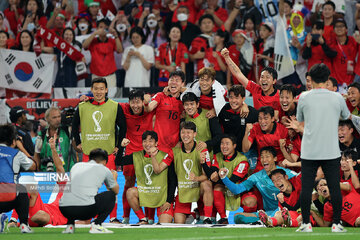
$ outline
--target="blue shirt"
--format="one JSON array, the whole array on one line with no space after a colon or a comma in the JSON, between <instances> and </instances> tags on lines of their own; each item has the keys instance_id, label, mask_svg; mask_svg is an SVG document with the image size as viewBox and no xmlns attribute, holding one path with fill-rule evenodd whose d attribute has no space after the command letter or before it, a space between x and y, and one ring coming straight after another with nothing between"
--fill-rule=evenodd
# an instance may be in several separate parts
<instances>
[{"instance_id":1,"label":"blue shirt","mask_svg":"<svg viewBox=\"0 0 360 240\"><path fill-rule=\"evenodd\" d=\"M264 209L266 211L272 211L278 209L278 201L277 196L280 192L274 185L272 181L264 169L253 174L246 180L239 184L235 184L226 177L222 179L223 183L227 186L230 191L235 194L239 194L245 191L249 191L251 189L255 186L257 187L262 196ZM298 174L297 173L288 169L280 167L276 167L285 170L286 173L290 179Z\"/></svg>"},{"instance_id":2,"label":"blue shirt","mask_svg":"<svg viewBox=\"0 0 360 240\"><path fill-rule=\"evenodd\" d=\"M265 21L272 22L276 27L276 18L278 14L278 0L255 0L254 3L254 4L259 10L262 15L263 19L263 23Z\"/></svg>"}]
</instances>

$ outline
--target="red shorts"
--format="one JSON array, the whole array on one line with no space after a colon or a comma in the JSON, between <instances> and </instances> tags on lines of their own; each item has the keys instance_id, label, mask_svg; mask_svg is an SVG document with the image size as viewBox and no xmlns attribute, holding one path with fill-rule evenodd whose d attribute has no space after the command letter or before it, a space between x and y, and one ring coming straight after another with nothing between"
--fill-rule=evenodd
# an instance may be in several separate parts
<instances>
[{"instance_id":1,"label":"red shorts","mask_svg":"<svg viewBox=\"0 0 360 240\"><path fill-rule=\"evenodd\" d=\"M108 156L108 161L106 165L106 167L110 169L111 170L116 170L115 161L116 156L112 154L111 154L109 155ZM83 154L83 157L82 162L88 162L89 160L89 155Z\"/></svg>"},{"instance_id":2,"label":"red shorts","mask_svg":"<svg viewBox=\"0 0 360 240\"><path fill-rule=\"evenodd\" d=\"M244 212L255 212L260 209L263 209L263 203L261 193L259 192L257 188L253 188L253 189L249 191L242 194L241 195L241 206L244 210ZM248 197L252 197L256 199L257 203L256 209L250 209L249 207L249 211L246 211L247 208L246 207L244 209L243 201L243 200L247 198Z\"/></svg>"},{"instance_id":3,"label":"red shorts","mask_svg":"<svg viewBox=\"0 0 360 240\"><path fill-rule=\"evenodd\" d=\"M179 202L179 197L177 194L175 201L175 208L174 213L191 214L191 211L192 203L183 203Z\"/></svg>"},{"instance_id":4,"label":"red shorts","mask_svg":"<svg viewBox=\"0 0 360 240\"><path fill-rule=\"evenodd\" d=\"M133 164L131 165L124 165L122 168L124 177L125 176L135 176L134 164L133 166Z\"/></svg>"}]
</instances>

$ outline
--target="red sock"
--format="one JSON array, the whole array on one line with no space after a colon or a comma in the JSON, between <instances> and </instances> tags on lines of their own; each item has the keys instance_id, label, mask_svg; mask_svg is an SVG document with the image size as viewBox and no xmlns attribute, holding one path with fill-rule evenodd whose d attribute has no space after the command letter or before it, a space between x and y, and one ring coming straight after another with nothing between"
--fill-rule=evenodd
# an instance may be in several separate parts
<instances>
[{"instance_id":1,"label":"red sock","mask_svg":"<svg viewBox=\"0 0 360 240\"><path fill-rule=\"evenodd\" d=\"M224 194L220 191L214 191L214 205L221 218L226 218L225 203L225 199Z\"/></svg>"},{"instance_id":2,"label":"red sock","mask_svg":"<svg viewBox=\"0 0 360 240\"><path fill-rule=\"evenodd\" d=\"M116 201L113 209L110 214L110 219L118 217L117 216L117 201Z\"/></svg>"},{"instance_id":3,"label":"red sock","mask_svg":"<svg viewBox=\"0 0 360 240\"><path fill-rule=\"evenodd\" d=\"M277 226L278 224L278 222L276 218L273 217L271 218L273 226Z\"/></svg>"},{"instance_id":4,"label":"red sock","mask_svg":"<svg viewBox=\"0 0 360 240\"><path fill-rule=\"evenodd\" d=\"M213 206L212 205L210 206L204 206L204 216L207 217L211 217L212 211Z\"/></svg>"},{"instance_id":5,"label":"red sock","mask_svg":"<svg viewBox=\"0 0 360 240\"><path fill-rule=\"evenodd\" d=\"M122 194L123 210L123 218L129 218L130 214L131 208L128 202L126 197L126 193L129 188L125 186L124 189L123 196Z\"/></svg>"},{"instance_id":6,"label":"red sock","mask_svg":"<svg viewBox=\"0 0 360 240\"><path fill-rule=\"evenodd\" d=\"M215 205L213 205L212 216L212 218L216 218L217 212Z\"/></svg>"},{"instance_id":7,"label":"red sock","mask_svg":"<svg viewBox=\"0 0 360 240\"><path fill-rule=\"evenodd\" d=\"M150 220L154 220L155 212L155 208L149 208L145 207L145 213L146 217Z\"/></svg>"},{"instance_id":8,"label":"red sock","mask_svg":"<svg viewBox=\"0 0 360 240\"><path fill-rule=\"evenodd\" d=\"M14 209L12 213L11 218L13 218L18 219L18 215L15 209Z\"/></svg>"},{"instance_id":9,"label":"red sock","mask_svg":"<svg viewBox=\"0 0 360 240\"><path fill-rule=\"evenodd\" d=\"M296 219L295 217L295 219L291 219L292 221L291 227L298 227L299 225L298 221Z\"/></svg>"},{"instance_id":10,"label":"red sock","mask_svg":"<svg viewBox=\"0 0 360 240\"><path fill-rule=\"evenodd\" d=\"M197 203L198 207L199 214L200 216L204 216L204 204L202 198L200 198Z\"/></svg>"},{"instance_id":11,"label":"red sock","mask_svg":"<svg viewBox=\"0 0 360 240\"><path fill-rule=\"evenodd\" d=\"M138 220L145 218L145 216L142 209L140 208L139 210L135 212L136 216L140 219Z\"/></svg>"}]
</instances>

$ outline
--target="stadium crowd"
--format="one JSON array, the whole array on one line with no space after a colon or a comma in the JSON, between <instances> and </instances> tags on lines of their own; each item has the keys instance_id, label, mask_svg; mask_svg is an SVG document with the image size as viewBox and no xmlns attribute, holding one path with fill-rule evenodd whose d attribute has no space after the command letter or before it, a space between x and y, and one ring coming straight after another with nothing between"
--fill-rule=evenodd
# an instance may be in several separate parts
<instances>
[{"instance_id":1,"label":"stadium crowd","mask_svg":"<svg viewBox=\"0 0 360 240\"><path fill-rule=\"evenodd\" d=\"M336 1L306 0L302 1L276 0L260 1L256 0L130 1L84 0L47 0L8 0L8 5L1 3L4 10L0 15L0 47L23 51L55 53L59 69L53 87L79 87L77 65L86 64L90 77L83 82L91 88L92 96L83 96L70 124L65 126L59 109L53 106L46 111L44 121L29 127L25 109L16 106L10 110L11 125L0 126L0 182L10 193L17 181L20 170L71 173L71 182L58 182L60 186L71 186L72 192L60 190L54 202L47 204L42 202L39 193L17 194L4 194L4 187L0 193L0 231L4 230L7 217L3 212L14 210L8 226L17 226L18 218L21 232L32 232L31 226L68 225L62 233L75 233L75 219L91 223L90 233L112 233L101 225L109 214L111 223L129 223L130 210L133 209L141 224L153 223L156 209L160 223L188 223L196 219L197 223L210 224L228 224L227 211L244 210L234 216L234 223L241 224L261 222L267 226L299 227L299 231L310 232L313 226L332 226L332 232L345 232L343 225L360 227L360 208L359 153L360 61L357 61L360 43L360 4L350 0ZM336 162L334 169L317 168L309 220L303 219L300 208L302 191L301 170L309 159L309 141L301 141L312 133L314 122L320 128L330 122L335 122L336 127L329 129L327 136L317 135L316 141L329 143L328 154L318 157ZM307 118L306 100L311 94L323 92L332 97L333 108L340 112L341 119ZM284 21L287 37L281 44L287 44L295 71L282 79L278 78L275 37L279 21ZM82 62L77 62L41 38L36 31L41 27L52 30L83 54ZM107 97L108 87L131 87L128 103L117 103ZM123 221L118 220L116 195L120 187L125 189L122 197ZM136 88L151 87L164 87L163 91L152 96ZM329 183L335 181L341 190L340 203L334 207L336 193ZM118 170L125 175L125 186L119 186L116 182ZM252 95L253 106L245 104L247 90ZM96 193L103 182L109 191ZM335 214L342 200L341 217ZM197 203L197 208L192 210L192 203Z\"/></svg>"}]
</instances>

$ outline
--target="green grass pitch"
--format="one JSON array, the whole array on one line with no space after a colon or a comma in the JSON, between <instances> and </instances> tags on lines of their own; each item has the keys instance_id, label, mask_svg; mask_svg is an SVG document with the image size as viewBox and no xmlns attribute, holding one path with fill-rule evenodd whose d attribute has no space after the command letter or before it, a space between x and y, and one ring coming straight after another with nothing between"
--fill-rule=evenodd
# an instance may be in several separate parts
<instances>
[{"instance_id":1,"label":"green grass pitch","mask_svg":"<svg viewBox=\"0 0 360 240\"><path fill-rule=\"evenodd\" d=\"M151 240L160 239L183 240L187 240L191 239L198 240L247 239L264 239L268 240L273 239L279 240L283 239L294 240L298 239L305 240L311 239L318 240L337 240L360 239L360 228L347 228L348 232L346 233L331 233L330 228L313 228L314 233L295 233L296 228L200 228L202 227L192 228L146 228L132 227L134 228L112 229L114 234L88 234L89 228L77 228L75 234L61 234L62 228L33 228L34 232L33 234L20 234L19 228L11 228L9 233L0 234L0 239L13 240L11 239L38 240L73 240L111 239L118 240L129 239L133 240L138 239Z\"/></svg>"}]
</instances>

